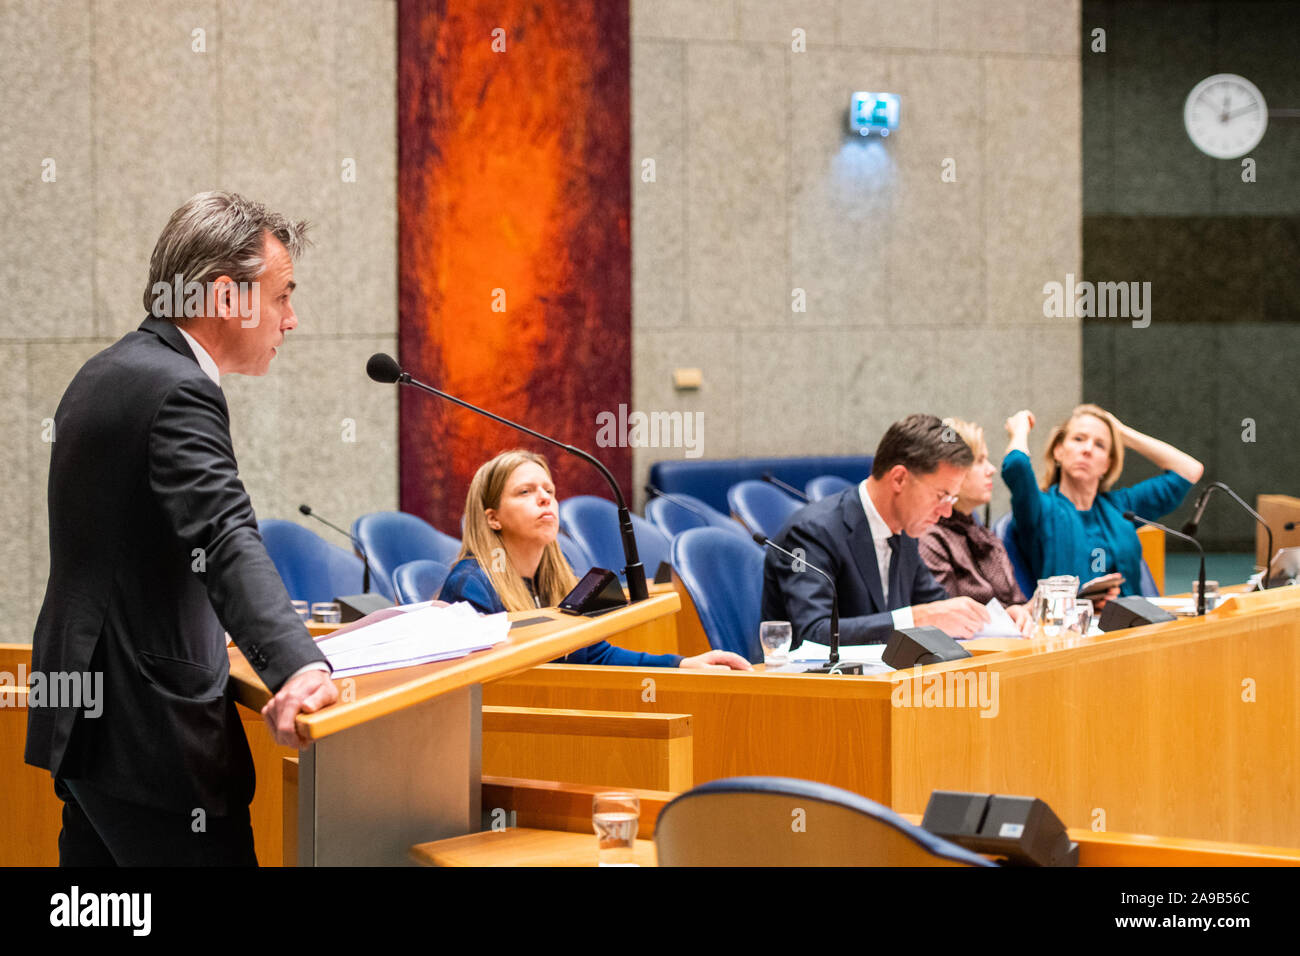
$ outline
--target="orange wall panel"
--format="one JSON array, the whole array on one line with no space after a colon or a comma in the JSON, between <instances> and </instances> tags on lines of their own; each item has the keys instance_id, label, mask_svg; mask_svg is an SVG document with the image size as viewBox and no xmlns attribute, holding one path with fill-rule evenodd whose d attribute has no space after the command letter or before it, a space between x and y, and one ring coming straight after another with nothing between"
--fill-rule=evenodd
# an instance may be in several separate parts
<instances>
[{"instance_id":1,"label":"orange wall panel","mask_svg":"<svg viewBox=\"0 0 1300 956\"><path fill-rule=\"evenodd\" d=\"M596 447L596 416L631 400L630 117L628 10L626 1L578 0L562 4L508 0L456 0L455 4L399 1L399 361L414 376L473 403L597 454L629 493L631 450ZM594 469L516 432L433 397L403 388L400 409L401 506L457 536L468 482L479 464L503 449L520 446L549 453L560 497L609 491Z\"/></svg>"}]
</instances>

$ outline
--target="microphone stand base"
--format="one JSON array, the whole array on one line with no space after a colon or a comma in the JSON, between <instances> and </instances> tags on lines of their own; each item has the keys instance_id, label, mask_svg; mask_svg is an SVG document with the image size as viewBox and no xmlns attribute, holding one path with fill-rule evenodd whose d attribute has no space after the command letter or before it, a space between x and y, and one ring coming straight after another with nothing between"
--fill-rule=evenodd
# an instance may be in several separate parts
<instances>
[{"instance_id":1,"label":"microphone stand base","mask_svg":"<svg viewBox=\"0 0 1300 956\"><path fill-rule=\"evenodd\" d=\"M861 675L865 672L862 662L851 662L841 661L835 664L818 665L807 668L801 673L832 674Z\"/></svg>"}]
</instances>

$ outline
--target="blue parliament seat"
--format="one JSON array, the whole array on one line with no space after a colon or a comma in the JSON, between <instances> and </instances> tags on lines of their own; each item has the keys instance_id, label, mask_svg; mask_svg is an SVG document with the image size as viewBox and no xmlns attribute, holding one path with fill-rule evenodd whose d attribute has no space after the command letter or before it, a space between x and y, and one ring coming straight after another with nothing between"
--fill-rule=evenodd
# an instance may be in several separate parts
<instances>
[{"instance_id":1,"label":"blue parliament seat","mask_svg":"<svg viewBox=\"0 0 1300 956\"><path fill-rule=\"evenodd\" d=\"M837 475L853 483L859 482L870 474L873 456L817 456L717 459L682 459L656 462L650 467L649 484L667 493L692 495L719 511L729 513L727 490L744 480L758 480L767 473L797 488L803 488L811 479L824 475Z\"/></svg>"},{"instance_id":2,"label":"blue parliament seat","mask_svg":"<svg viewBox=\"0 0 1300 956\"><path fill-rule=\"evenodd\" d=\"M817 501L838 493L849 487L852 487L855 483L837 475L819 475L805 484L805 493L810 501Z\"/></svg>"},{"instance_id":3,"label":"blue parliament seat","mask_svg":"<svg viewBox=\"0 0 1300 956\"><path fill-rule=\"evenodd\" d=\"M768 537L775 537L792 515L806 504L765 481L745 480L728 489L727 496L731 512L741 519L751 533L761 533Z\"/></svg>"},{"instance_id":4,"label":"blue parliament seat","mask_svg":"<svg viewBox=\"0 0 1300 956\"><path fill-rule=\"evenodd\" d=\"M436 560L448 565L453 564L460 549L460 541L440 531L419 517L401 511L386 511L367 514L356 519L352 526L352 534L363 548L372 569L375 589L391 600L395 600L396 592L392 577L399 566L408 562L421 559Z\"/></svg>"},{"instance_id":5,"label":"blue parliament seat","mask_svg":"<svg viewBox=\"0 0 1300 956\"><path fill-rule=\"evenodd\" d=\"M566 560L579 578L586 574L596 563L583 546L561 531L556 538Z\"/></svg>"},{"instance_id":6,"label":"blue parliament seat","mask_svg":"<svg viewBox=\"0 0 1300 956\"><path fill-rule=\"evenodd\" d=\"M658 495L647 502L645 508L645 516L670 539L689 528L698 527L715 527L746 538L750 536L741 524L727 514L716 510L706 503L689 495L674 495L672 500Z\"/></svg>"},{"instance_id":7,"label":"blue parliament seat","mask_svg":"<svg viewBox=\"0 0 1300 956\"><path fill-rule=\"evenodd\" d=\"M718 528L694 528L685 530L674 538L672 544L672 564L695 605L702 626L712 648L735 652L755 664L763 659L758 633L761 616L761 598L763 582L763 549L752 541Z\"/></svg>"},{"instance_id":8,"label":"blue parliament seat","mask_svg":"<svg viewBox=\"0 0 1300 956\"><path fill-rule=\"evenodd\" d=\"M397 604L412 604L427 601L437 597L450 571L450 566L443 562L430 559L418 559L400 565L393 574L393 579Z\"/></svg>"},{"instance_id":9,"label":"blue parliament seat","mask_svg":"<svg viewBox=\"0 0 1300 956\"><path fill-rule=\"evenodd\" d=\"M312 531L292 521L276 519L266 519L259 522L259 528L264 544L292 600L300 600L312 603L333 601L336 597L361 593L364 567L362 561L353 554L326 541Z\"/></svg>"},{"instance_id":10,"label":"blue parliament seat","mask_svg":"<svg viewBox=\"0 0 1300 956\"><path fill-rule=\"evenodd\" d=\"M675 798L662 809L655 825L655 841L659 866L892 866L925 867L944 866L989 867L995 864L902 818L891 809L855 793L829 785L794 778L757 776L726 778L707 782Z\"/></svg>"},{"instance_id":11,"label":"blue parliament seat","mask_svg":"<svg viewBox=\"0 0 1300 956\"><path fill-rule=\"evenodd\" d=\"M589 495L579 495L559 502L559 515L561 531L579 545L597 566L614 571L622 577L625 562L618 520L617 506L609 500ZM670 560L670 541L652 522L632 513L631 518L639 557L649 581L653 578L660 564Z\"/></svg>"}]
</instances>

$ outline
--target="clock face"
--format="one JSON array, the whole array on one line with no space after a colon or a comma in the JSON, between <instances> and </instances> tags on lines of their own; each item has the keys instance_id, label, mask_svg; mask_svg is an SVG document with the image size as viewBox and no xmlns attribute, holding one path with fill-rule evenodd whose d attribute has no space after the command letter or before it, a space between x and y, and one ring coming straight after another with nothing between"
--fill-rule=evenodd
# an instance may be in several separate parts
<instances>
[{"instance_id":1,"label":"clock face","mask_svg":"<svg viewBox=\"0 0 1300 956\"><path fill-rule=\"evenodd\" d=\"M1267 127L1267 109L1263 96L1255 85L1241 76L1226 73L1211 76L1198 83L1187 97L1184 109L1184 124L1190 139L1202 151L1213 158L1228 159L1244 156L1259 143Z\"/></svg>"}]
</instances>

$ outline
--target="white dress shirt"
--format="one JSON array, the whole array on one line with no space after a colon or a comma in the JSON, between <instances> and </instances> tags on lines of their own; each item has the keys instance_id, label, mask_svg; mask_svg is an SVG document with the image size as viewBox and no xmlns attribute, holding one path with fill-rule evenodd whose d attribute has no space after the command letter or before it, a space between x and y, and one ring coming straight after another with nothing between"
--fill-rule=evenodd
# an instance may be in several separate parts
<instances>
[{"instance_id":1,"label":"white dress shirt","mask_svg":"<svg viewBox=\"0 0 1300 956\"><path fill-rule=\"evenodd\" d=\"M216 385L220 388L220 370L217 364L208 351L190 334L184 329L177 325L178 329L191 349L201 369ZM306 665L293 673L287 680L290 680L303 673L314 670L329 672L330 668L322 662L314 662Z\"/></svg>"},{"instance_id":2,"label":"white dress shirt","mask_svg":"<svg viewBox=\"0 0 1300 956\"><path fill-rule=\"evenodd\" d=\"M184 329L177 325L177 329L179 330L194 354L200 367L216 385L220 388L220 371L215 361L202 345L190 334Z\"/></svg>"},{"instance_id":3,"label":"white dress shirt","mask_svg":"<svg viewBox=\"0 0 1300 956\"><path fill-rule=\"evenodd\" d=\"M866 479L859 484L859 495L871 532L880 575L883 595L887 603L889 596L889 570L892 553L892 547L889 540L894 534L878 511L868 492ZM890 611L896 629L909 628L914 625L913 612L909 606Z\"/></svg>"}]
</instances>

